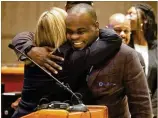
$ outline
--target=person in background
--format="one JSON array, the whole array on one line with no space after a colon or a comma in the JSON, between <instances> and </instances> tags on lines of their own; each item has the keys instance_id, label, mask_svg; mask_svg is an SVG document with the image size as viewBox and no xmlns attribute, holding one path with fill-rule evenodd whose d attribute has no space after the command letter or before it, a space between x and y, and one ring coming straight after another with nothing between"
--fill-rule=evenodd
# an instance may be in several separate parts
<instances>
[{"instance_id":1,"label":"person in background","mask_svg":"<svg viewBox=\"0 0 158 118\"><path fill-rule=\"evenodd\" d=\"M151 118L152 112L151 104L151 100L149 94L147 83L143 69L139 61L136 51L128 46L124 44L123 43L118 53L107 62L103 61L100 63L96 65L92 65L89 73L89 77L87 79L88 85L94 96L97 104L100 105L105 105L108 107L109 115L110 118L130 118L130 114L132 118ZM72 45L77 48L82 49L84 45L84 42L90 41L90 38L89 40L85 37L83 37L87 35L88 32L85 27L88 27L93 29L93 27L89 27L88 23L89 24L95 24L96 18L95 14L89 9L94 9L90 6L85 4L80 4L76 5L68 11L68 15L66 19L67 37L69 41L71 41ZM81 33L77 33L83 31L85 35ZM91 17L94 17L94 19L90 20ZM98 56L98 58L102 58L102 56ZM76 42L77 44L74 43Z\"/></svg>"},{"instance_id":2,"label":"person in background","mask_svg":"<svg viewBox=\"0 0 158 118\"><path fill-rule=\"evenodd\" d=\"M143 57L145 61L145 72L147 76L148 84L151 91L151 95L153 111L153 114L155 118L157 117L157 68L158 64L157 53L157 25L152 7L150 5L143 3L139 4L137 4L132 6L127 12L127 17L130 19L131 23L131 31L132 31L131 35L131 39L129 45L137 51L142 54Z\"/></svg>"},{"instance_id":3,"label":"person in background","mask_svg":"<svg viewBox=\"0 0 158 118\"><path fill-rule=\"evenodd\" d=\"M88 92L86 80L87 71L89 71L89 67L93 64L95 65L101 61L105 61L112 57L112 56L116 54L119 49L121 44L121 40L119 36L114 32L108 29L104 30L100 30L100 37L99 34L99 25L97 21L96 15L92 7L85 6L89 11L90 14L92 12L93 16L89 15L88 14L87 18L89 22L88 24L84 24L82 28L74 34L72 33L73 40L66 41L66 37L64 38L66 34L66 30L64 22L64 18L60 15L63 15L58 10L59 8L51 11L47 11L42 14L38 22L35 34L34 40L30 39L35 42L35 46L48 46L53 48L53 53L58 55L63 54L65 62L62 64L63 70L59 72L59 74L54 76L64 83L68 84L73 91L80 93L84 97L82 99L85 104L95 104L95 100L88 96L91 96L90 92ZM46 98L50 101L61 101L70 100L72 96L68 92L61 88L52 81L52 79L39 68L31 64L25 64L24 81L24 85L22 93L22 97L18 108L13 116L14 117L25 115L32 112L35 108L40 100L40 98ZM17 35L13 40L21 40L26 38L31 34L25 35L28 33L24 32ZM102 55L102 58L95 58ZM77 67L82 66L82 69ZM69 40L69 37L67 33L67 37ZM105 52L110 49L111 51ZM52 51L51 53L48 55L52 55ZM78 40L79 41L74 41L74 40Z\"/></svg>"},{"instance_id":4,"label":"person in background","mask_svg":"<svg viewBox=\"0 0 158 118\"><path fill-rule=\"evenodd\" d=\"M73 7L74 6L81 3L87 4L93 6L93 2L91 1L67 1L66 5L65 6L65 10L67 11Z\"/></svg>"},{"instance_id":5,"label":"person in background","mask_svg":"<svg viewBox=\"0 0 158 118\"><path fill-rule=\"evenodd\" d=\"M118 35L122 38L123 43L127 44L127 45L129 44L131 31L130 20L126 18L126 16L124 14L120 13L116 13L112 15L111 15L109 19L108 26L106 27L114 29Z\"/></svg>"},{"instance_id":6,"label":"person in background","mask_svg":"<svg viewBox=\"0 0 158 118\"><path fill-rule=\"evenodd\" d=\"M109 23L107 27L110 28L114 29L118 35L122 38L123 43L127 44L128 45L130 41L131 29L130 21L124 14L120 13L117 13L113 14L111 17L110 15L109 22ZM144 60L141 54L139 52L137 53L141 64L143 68L144 69L145 69L145 65Z\"/></svg>"}]
</instances>

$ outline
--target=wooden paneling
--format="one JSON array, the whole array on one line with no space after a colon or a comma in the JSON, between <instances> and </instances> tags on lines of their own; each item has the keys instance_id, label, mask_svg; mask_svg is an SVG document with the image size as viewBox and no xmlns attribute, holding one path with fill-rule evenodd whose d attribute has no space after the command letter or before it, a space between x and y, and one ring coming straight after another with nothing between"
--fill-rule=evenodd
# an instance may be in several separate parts
<instances>
[{"instance_id":1,"label":"wooden paneling","mask_svg":"<svg viewBox=\"0 0 158 118\"><path fill-rule=\"evenodd\" d=\"M14 35L19 32L24 31L29 31L31 30L32 32L32 28L35 26L37 17L37 11L36 6L37 8L37 3L35 2L6 2L2 2L2 7L3 5L3 3L5 3L4 11L5 10L4 12L2 8L2 39L4 34L4 36L8 35L12 35L10 34Z\"/></svg>"},{"instance_id":2,"label":"wooden paneling","mask_svg":"<svg viewBox=\"0 0 158 118\"><path fill-rule=\"evenodd\" d=\"M5 39L2 39L1 42L1 58L2 64L12 64L19 63L17 58L14 52L14 51L9 48L8 49L8 45L11 41L11 38L7 39L9 38Z\"/></svg>"},{"instance_id":3,"label":"wooden paneling","mask_svg":"<svg viewBox=\"0 0 158 118\"><path fill-rule=\"evenodd\" d=\"M56 6L60 3L56 2L2 2L2 37L12 36L19 32L26 31L34 31L34 29L36 25L36 23L40 15L43 11L45 11L51 7Z\"/></svg>"},{"instance_id":4,"label":"wooden paneling","mask_svg":"<svg viewBox=\"0 0 158 118\"><path fill-rule=\"evenodd\" d=\"M120 12L123 13L125 11L124 2L118 2L114 1L116 2L112 1L114 2L94 2L94 6L96 10L98 18L98 21L100 25L100 29L101 28L105 27L108 23L108 19L112 14Z\"/></svg>"},{"instance_id":5,"label":"wooden paneling","mask_svg":"<svg viewBox=\"0 0 158 118\"><path fill-rule=\"evenodd\" d=\"M54 6L59 7L64 9L64 6L66 2L62 2L58 1L54 2L41 2L43 1L37 2L30 1L28 2L18 2L20 1L15 2L4 1L2 2L1 3L2 8L1 6L2 17L1 15L2 23L1 21L2 27L1 33L2 39L2 43L1 41L2 47L2 63L15 63L16 59L17 61L15 54L9 49L8 48L8 44L15 35L20 32L25 31L34 31L37 21L41 13L46 10ZM95 7L100 25L101 28L105 27L108 23L108 19L112 14L120 12L125 13L130 7L133 4L140 3L137 1L132 2L128 1L121 1L123 2L117 1L111 1L113 2L105 1L101 1L99 2L95 1L94 3L94 7ZM149 4L154 8L155 14L156 15L157 15L156 10L157 12L157 2L155 1L147 1L145 2Z\"/></svg>"}]
</instances>

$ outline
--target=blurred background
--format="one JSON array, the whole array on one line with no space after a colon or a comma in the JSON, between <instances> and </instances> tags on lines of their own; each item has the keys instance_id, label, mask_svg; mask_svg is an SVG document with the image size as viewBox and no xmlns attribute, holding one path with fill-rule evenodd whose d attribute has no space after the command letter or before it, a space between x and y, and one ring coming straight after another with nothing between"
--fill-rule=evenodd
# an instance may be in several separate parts
<instances>
[{"instance_id":1,"label":"blurred background","mask_svg":"<svg viewBox=\"0 0 158 118\"><path fill-rule=\"evenodd\" d=\"M29 2L14 2L4 1L2 2L1 3L1 22L2 26L1 33L1 48L2 46L1 52L2 50L1 54L2 58L1 57L2 65L7 65L5 64L11 65L9 64L14 65L18 63L15 53L12 50L8 48L8 44L10 43L12 39L17 33L25 31L34 31L37 21L41 13L46 10L54 6L59 7L64 9L66 2L57 1L47 2L35 2L31 1ZM124 1L122 2L116 1L110 2L106 1L102 1L98 2L96 1L93 3L97 13L99 24L100 22L100 28L102 28L106 26L108 22L108 18L113 14L118 12L125 13L131 6L133 4L140 3L137 1L132 2L128 1ZM153 8L156 16L157 14L157 8L158 2L156 1L146 1L144 2L150 4Z\"/></svg>"}]
</instances>

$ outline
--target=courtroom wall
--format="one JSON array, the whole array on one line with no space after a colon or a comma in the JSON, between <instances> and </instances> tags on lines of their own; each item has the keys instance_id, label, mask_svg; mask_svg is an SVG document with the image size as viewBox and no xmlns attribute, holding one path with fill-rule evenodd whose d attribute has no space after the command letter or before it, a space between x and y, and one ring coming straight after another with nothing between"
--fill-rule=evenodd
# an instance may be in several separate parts
<instances>
[{"instance_id":1,"label":"courtroom wall","mask_svg":"<svg viewBox=\"0 0 158 118\"><path fill-rule=\"evenodd\" d=\"M10 43L12 38L18 33L24 31L34 31L38 18L42 12L54 6L59 7L64 9L64 6L66 2L58 2L60 1L52 2L35 2L31 1L27 2L12 2L6 1L8 2L3 1L2 3L1 1L1 58L2 64L12 63L16 63L18 62L16 56L14 52L7 47L8 43ZM120 1L114 2L113 0L112 2L108 1L103 1L99 2L95 1L94 4L97 14L99 23L100 23L100 27L102 28L106 26L108 22L108 18L113 14L119 12L126 13L126 12L130 7L132 4L139 3L138 1L133 2L127 1L118 2ZM149 4L154 8L155 14L157 14L157 5L158 3L155 1L147 1L145 2Z\"/></svg>"}]
</instances>

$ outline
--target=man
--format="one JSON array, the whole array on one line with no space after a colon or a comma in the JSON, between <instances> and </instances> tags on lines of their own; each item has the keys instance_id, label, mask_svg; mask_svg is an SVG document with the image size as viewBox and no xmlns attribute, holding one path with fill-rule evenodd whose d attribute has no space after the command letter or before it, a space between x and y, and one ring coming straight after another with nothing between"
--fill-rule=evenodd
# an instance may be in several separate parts
<instances>
[{"instance_id":1,"label":"man","mask_svg":"<svg viewBox=\"0 0 158 118\"><path fill-rule=\"evenodd\" d=\"M88 41L78 42L74 42L70 41L74 49L67 53L70 53L74 51L79 52L84 52L86 49L87 48L91 50L86 53L88 54L89 52L93 55L89 55L87 60L84 56L81 60L85 61L83 62L88 62L84 65L79 59L79 64L77 60L77 62L72 60L70 64L68 65L71 65L71 69L68 83L73 91L77 93L78 89L82 89L83 92L86 93L86 89L84 87L88 85L85 82L85 77L89 68L85 70L86 65L88 64L92 64L97 60L101 60L105 59L103 57L104 57L108 58L104 60L106 60L115 54L118 50L121 44L121 40L118 36L117 34L110 30L100 30L100 38L104 38L102 39L106 41L103 41L105 42L95 46L97 47L95 48L93 48L93 44L94 44L103 40L99 39L99 26L97 21L95 21L95 24L91 24L94 22L90 22L92 23L86 25L86 29L81 29L77 32L75 32L75 36L80 35L82 36L81 39L85 39ZM44 67L45 67L49 70L51 70L49 67L56 65L55 63L48 58L46 56L55 58L55 55L50 55L51 51L52 50L48 47L45 48L41 47L34 47L33 43L32 39L33 41L34 34L30 32L22 32L24 33L19 33L13 40L13 45L20 50L25 53L29 56L39 64ZM101 45L105 45L105 49L110 50L107 52L103 51L102 54L99 53L99 55L102 55L104 56L101 58L95 59L95 57L98 57L98 53L96 49L99 48L102 50ZM86 103L90 101L90 99L87 99L88 95L89 94L85 94L86 96L83 95L83 102ZM74 54L70 59L76 58L77 58L81 55L77 55L77 52L75 56ZM66 96L61 96L60 91L58 94L58 98L62 99ZM79 46L82 45L82 48L79 48L79 50L75 50L78 49L75 45ZM20 59L24 59L21 55ZM83 66L82 68L78 68L79 66ZM96 101L92 101L94 105L95 102ZM98 41L94 41L97 39L98 37ZM56 91L58 90L57 88Z\"/></svg>"},{"instance_id":2,"label":"man","mask_svg":"<svg viewBox=\"0 0 158 118\"><path fill-rule=\"evenodd\" d=\"M110 15L109 22L108 28L109 26L109 28L113 28L119 36L121 36L123 40L122 39L123 43L128 44L130 40L131 28L130 24L130 20L126 18L124 14L120 13L116 13L114 14L111 16Z\"/></svg>"},{"instance_id":3,"label":"man","mask_svg":"<svg viewBox=\"0 0 158 118\"><path fill-rule=\"evenodd\" d=\"M130 41L131 31L131 26L130 21L124 14L120 13L117 13L113 14L111 17L110 15L109 21L109 25L107 27L114 29L118 35L122 38L123 43L127 44L128 45ZM140 62L144 70L145 73L145 65L144 60L142 56L139 52L137 52Z\"/></svg>"},{"instance_id":4,"label":"man","mask_svg":"<svg viewBox=\"0 0 158 118\"><path fill-rule=\"evenodd\" d=\"M130 114L132 118L151 118L151 101L149 96L149 92L145 75L141 66L138 59L137 54L133 49L128 46L124 44L123 43L120 50L116 55L116 56L107 63L104 63L104 62L99 65L95 65L91 71L90 77L88 79L88 83L89 87L92 91L98 104L107 106L109 111L109 117L112 118L130 118ZM68 39L73 42L72 43L73 47L74 47L79 49L84 48L84 43L88 41L87 40L83 38L81 40L82 34L81 32L79 36L75 33L82 31L86 33L87 32L86 28L87 24L91 23L96 25L97 26L95 23L95 16L91 10L85 5L76 5L76 6L69 10L68 12L68 16L66 20L67 26L67 33ZM91 17L93 17L93 20L90 20ZM74 43L77 42L76 44ZM102 57L97 57L100 58Z\"/></svg>"}]
</instances>

